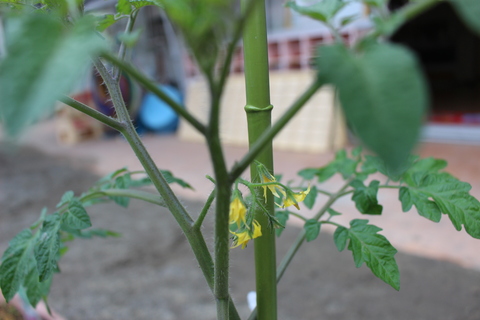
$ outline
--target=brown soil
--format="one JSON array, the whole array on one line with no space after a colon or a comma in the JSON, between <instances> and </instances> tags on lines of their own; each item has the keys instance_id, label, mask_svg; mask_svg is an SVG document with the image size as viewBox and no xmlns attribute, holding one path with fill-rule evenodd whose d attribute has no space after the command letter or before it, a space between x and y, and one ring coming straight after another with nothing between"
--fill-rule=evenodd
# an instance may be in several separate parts
<instances>
[{"instance_id":1,"label":"brown soil","mask_svg":"<svg viewBox=\"0 0 480 320\"><path fill-rule=\"evenodd\" d=\"M19 312L18 310L11 306L3 304L0 304L0 320L23 320L23 318Z\"/></svg>"},{"instance_id":2,"label":"brown soil","mask_svg":"<svg viewBox=\"0 0 480 320\"><path fill-rule=\"evenodd\" d=\"M122 238L78 240L70 245L70 249L60 263L61 273L55 277L49 302L53 308L70 320L177 319L215 320L215 306L214 301L190 250L173 219L165 209L133 200L128 210L112 204L102 204L89 210L95 227L110 229L122 233ZM404 320L409 319L480 320L480 273L447 262L431 260L399 253L397 257L401 273L401 292L395 291L376 278L364 267L356 269L349 251L338 253L329 234L325 233L301 249L279 286L279 320L315 319L334 320ZM0 151L0 251L4 251L13 236L36 219L44 206L53 208L65 190L72 190L78 193L88 188L97 178L82 167L82 163L74 163L65 159L52 158L32 149L20 149L15 152L3 146ZM250 245L246 250L232 249L231 292L242 318L246 319L249 313L245 297L254 287L252 249ZM279 258L286 250L299 231L294 227L288 227L278 242ZM203 207L201 203L185 201L186 208L195 214ZM212 237L210 215L205 222L206 239L211 243Z\"/></svg>"}]
</instances>

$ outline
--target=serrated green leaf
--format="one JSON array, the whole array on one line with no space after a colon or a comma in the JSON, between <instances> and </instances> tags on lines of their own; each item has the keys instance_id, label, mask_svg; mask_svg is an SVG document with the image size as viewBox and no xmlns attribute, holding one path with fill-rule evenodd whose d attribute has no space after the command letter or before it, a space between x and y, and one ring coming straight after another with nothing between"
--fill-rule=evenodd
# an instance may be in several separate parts
<instances>
[{"instance_id":1,"label":"serrated green leaf","mask_svg":"<svg viewBox=\"0 0 480 320\"><path fill-rule=\"evenodd\" d=\"M115 178L115 182L113 186L115 188L122 189L126 189L130 187L131 185L131 177L129 173L128 172L124 174ZM130 198L126 197L116 196L110 196L109 198L113 200L114 202L123 207L128 207L128 206L130 202Z\"/></svg>"},{"instance_id":2,"label":"serrated green leaf","mask_svg":"<svg viewBox=\"0 0 480 320\"><path fill-rule=\"evenodd\" d=\"M378 187L380 182L376 180L371 181L368 187L364 185L362 181L358 180L354 180L349 184L355 189L351 199L355 202L356 207L360 212L364 214L378 215L382 214L383 206L379 205L377 199Z\"/></svg>"},{"instance_id":3,"label":"serrated green leaf","mask_svg":"<svg viewBox=\"0 0 480 320\"><path fill-rule=\"evenodd\" d=\"M331 216L337 216L342 215L341 213L331 208L328 208L327 211Z\"/></svg>"},{"instance_id":4,"label":"serrated green leaf","mask_svg":"<svg viewBox=\"0 0 480 320\"><path fill-rule=\"evenodd\" d=\"M418 172L411 175L405 181L408 185L409 192L423 199L432 199L441 212L448 215L455 228L460 231L463 224L468 234L475 238L480 238L480 202L469 194L471 188L470 184L459 180L447 173L433 173L426 175L422 172Z\"/></svg>"},{"instance_id":5,"label":"serrated green leaf","mask_svg":"<svg viewBox=\"0 0 480 320\"><path fill-rule=\"evenodd\" d=\"M368 223L368 220L355 219L350 222L350 228L347 229L349 242L348 249L352 251L356 266L360 267L364 262L373 274L397 290L400 288L399 273L398 266L393 256L398 252L383 235L378 234L382 229ZM337 248L342 244L340 239ZM338 233L346 232L342 230Z\"/></svg>"},{"instance_id":6,"label":"serrated green leaf","mask_svg":"<svg viewBox=\"0 0 480 320\"><path fill-rule=\"evenodd\" d=\"M70 241L74 239L74 237L85 239L90 239L94 237L106 238L109 237L119 237L122 235L121 234L110 230L100 229L89 229L85 230L71 229L63 229L62 227L62 231L68 232L69 236L71 236L72 237L68 237L62 238L62 241L67 242L65 241Z\"/></svg>"},{"instance_id":7,"label":"serrated green leaf","mask_svg":"<svg viewBox=\"0 0 480 320\"><path fill-rule=\"evenodd\" d=\"M72 200L74 196L74 192L72 191L68 191L63 194L61 199L59 203L57 204L56 208L58 208L64 205Z\"/></svg>"},{"instance_id":8,"label":"serrated green leaf","mask_svg":"<svg viewBox=\"0 0 480 320\"><path fill-rule=\"evenodd\" d=\"M35 238L30 229L24 229L19 233L9 242L9 246L2 256L2 262L0 266L0 285L3 295L8 303L18 291L20 287L24 282L28 274L30 265L34 259L33 254L33 249L35 242Z\"/></svg>"},{"instance_id":9,"label":"serrated green leaf","mask_svg":"<svg viewBox=\"0 0 480 320\"><path fill-rule=\"evenodd\" d=\"M63 214L62 219L62 223L67 227L73 229L83 229L91 227L92 225L90 218L88 214L80 201L76 200L69 202L68 211Z\"/></svg>"},{"instance_id":10,"label":"serrated green leaf","mask_svg":"<svg viewBox=\"0 0 480 320\"><path fill-rule=\"evenodd\" d=\"M35 263L33 263L24 281L23 286L25 289L27 297L29 301L32 306L36 306L37 304L42 298L47 296L50 290L51 285L53 277L50 278L42 282L39 281L39 276L37 268ZM35 262L33 258L31 262Z\"/></svg>"},{"instance_id":11,"label":"serrated green leaf","mask_svg":"<svg viewBox=\"0 0 480 320\"><path fill-rule=\"evenodd\" d=\"M62 218L57 212L47 217L43 224L41 231L40 229L39 237L35 246L34 252L38 270L40 283L48 279L52 276L53 272L57 270L57 262L59 257L60 241L59 232Z\"/></svg>"},{"instance_id":12,"label":"serrated green leaf","mask_svg":"<svg viewBox=\"0 0 480 320\"><path fill-rule=\"evenodd\" d=\"M422 216L432 221L437 222L441 221L441 212L439 208L435 202L428 199L427 195L405 187L401 187L399 191L399 199L402 204L402 208L403 212L408 212L414 204L418 213Z\"/></svg>"},{"instance_id":13,"label":"serrated green leaf","mask_svg":"<svg viewBox=\"0 0 480 320\"><path fill-rule=\"evenodd\" d=\"M130 3L134 8L139 9L146 6L150 6L153 5L158 6L158 1L142 0L130 0Z\"/></svg>"},{"instance_id":14,"label":"serrated green leaf","mask_svg":"<svg viewBox=\"0 0 480 320\"><path fill-rule=\"evenodd\" d=\"M480 35L480 2L477 0L450 0L450 1L463 21L471 30Z\"/></svg>"},{"instance_id":15,"label":"serrated green leaf","mask_svg":"<svg viewBox=\"0 0 480 320\"><path fill-rule=\"evenodd\" d=\"M131 5L129 0L118 0L116 5L116 9L119 14L125 15L129 15L132 11L132 5Z\"/></svg>"},{"instance_id":16,"label":"serrated green leaf","mask_svg":"<svg viewBox=\"0 0 480 320\"><path fill-rule=\"evenodd\" d=\"M189 184L183 180L174 176L172 172L167 170L161 170L161 172L164 177L169 184L176 183L183 187L184 188L188 188L194 190L194 188Z\"/></svg>"},{"instance_id":17,"label":"serrated green leaf","mask_svg":"<svg viewBox=\"0 0 480 320\"><path fill-rule=\"evenodd\" d=\"M320 230L321 223L316 220L312 219L310 219L306 221L304 225L305 235L307 242L309 242L314 240L318 237Z\"/></svg>"},{"instance_id":18,"label":"serrated green leaf","mask_svg":"<svg viewBox=\"0 0 480 320\"><path fill-rule=\"evenodd\" d=\"M308 209L312 209L315 204L316 199L318 195L318 191L316 187L317 186L312 186L309 193L308 193L303 202Z\"/></svg>"},{"instance_id":19,"label":"serrated green leaf","mask_svg":"<svg viewBox=\"0 0 480 320\"><path fill-rule=\"evenodd\" d=\"M301 177L306 180L312 180L317 174L319 170L319 168L306 168L301 170L297 173L297 174Z\"/></svg>"},{"instance_id":20,"label":"serrated green leaf","mask_svg":"<svg viewBox=\"0 0 480 320\"><path fill-rule=\"evenodd\" d=\"M0 106L0 116L7 134L11 136L16 136L29 125L53 110L56 100L62 95L68 93L91 62L91 57L99 53L104 47L103 40L94 31L95 22L93 18L87 16L76 21L74 26L68 29L64 26L59 18L54 15L36 14L32 13L18 18L13 18L18 25L17 30L12 34L7 33L7 55L0 63L0 95L2 99Z\"/></svg>"},{"instance_id":21,"label":"serrated green leaf","mask_svg":"<svg viewBox=\"0 0 480 320\"><path fill-rule=\"evenodd\" d=\"M106 14L97 22L97 26L96 29L101 32L102 32L115 23L122 19L130 17L127 15L115 14Z\"/></svg>"},{"instance_id":22,"label":"serrated green leaf","mask_svg":"<svg viewBox=\"0 0 480 320\"><path fill-rule=\"evenodd\" d=\"M295 1L290 1L286 3L286 6L299 13L307 16L313 19L326 23L330 22L339 11L345 6L345 2L341 0L324 0L309 6L298 6Z\"/></svg>"},{"instance_id":23,"label":"serrated green leaf","mask_svg":"<svg viewBox=\"0 0 480 320\"><path fill-rule=\"evenodd\" d=\"M398 45L384 43L367 45L365 51L360 54L351 53L344 45L319 46L318 61L319 77L323 80L336 86L339 90L339 98L348 122L359 137L370 149L377 153L393 172L399 172L417 141L428 102L426 86L416 59L410 51Z\"/></svg>"},{"instance_id":24,"label":"serrated green leaf","mask_svg":"<svg viewBox=\"0 0 480 320\"><path fill-rule=\"evenodd\" d=\"M278 222L284 226L286 226L289 216L289 212L287 211L276 211L275 216L276 217ZM285 228L279 228L275 229L276 236L280 236L284 229Z\"/></svg>"},{"instance_id":25,"label":"serrated green leaf","mask_svg":"<svg viewBox=\"0 0 480 320\"><path fill-rule=\"evenodd\" d=\"M340 226L338 226L333 235L334 242L338 250L339 251L343 251L345 248L347 243L348 237L348 229L344 227Z\"/></svg>"},{"instance_id":26,"label":"serrated green leaf","mask_svg":"<svg viewBox=\"0 0 480 320\"><path fill-rule=\"evenodd\" d=\"M324 182L331 178L331 177L337 173L337 169L334 163L330 163L330 164L324 167L318 169L317 175L318 177L318 181L320 182Z\"/></svg>"}]
</instances>

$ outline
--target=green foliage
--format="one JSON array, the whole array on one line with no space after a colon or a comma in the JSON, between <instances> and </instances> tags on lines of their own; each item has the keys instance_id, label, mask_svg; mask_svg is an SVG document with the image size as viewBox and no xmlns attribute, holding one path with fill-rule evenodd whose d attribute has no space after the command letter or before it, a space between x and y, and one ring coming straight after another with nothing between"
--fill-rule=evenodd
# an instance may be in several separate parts
<instances>
[{"instance_id":1,"label":"green foliage","mask_svg":"<svg viewBox=\"0 0 480 320\"><path fill-rule=\"evenodd\" d=\"M447 214L456 229L461 230L463 224L466 232L475 238L480 238L480 202L469 194L471 187L468 183L462 182L447 173L441 172L432 173L418 172L407 174L405 181L407 185L401 188L399 197L402 204L402 209L407 212L413 204L422 216L434 221L438 222L441 217L440 212Z\"/></svg>"},{"instance_id":2,"label":"green foliage","mask_svg":"<svg viewBox=\"0 0 480 320\"><path fill-rule=\"evenodd\" d=\"M55 101L63 94L67 94L90 63L90 58L103 49L103 42L94 31L94 20L90 17L81 18L73 27L67 29L57 17L48 15L32 13L21 17L7 19L7 56L0 61L0 94L2 101L0 108L0 118L3 122L6 132L12 136L18 135L24 128L52 110L55 105Z\"/></svg>"},{"instance_id":3,"label":"green foliage","mask_svg":"<svg viewBox=\"0 0 480 320\"><path fill-rule=\"evenodd\" d=\"M275 212L275 216L277 220L281 225L286 226L286 224L289 218L289 211L287 210L281 210L283 211L278 210ZM276 236L280 236L284 229L285 228L279 228L275 229Z\"/></svg>"},{"instance_id":4,"label":"green foliage","mask_svg":"<svg viewBox=\"0 0 480 320\"><path fill-rule=\"evenodd\" d=\"M305 235L307 242L309 242L315 240L318 236L320 231L321 223L314 219L310 219L306 221L304 225Z\"/></svg>"},{"instance_id":5,"label":"green foliage","mask_svg":"<svg viewBox=\"0 0 480 320\"><path fill-rule=\"evenodd\" d=\"M355 174L358 165L360 161L357 155L351 155L354 157L349 157L345 150L339 150L336 154L334 160L323 167L317 168L307 168L300 171L297 174L306 180L311 180L315 177L317 177L319 182L323 182L329 179L337 173L340 173L345 180Z\"/></svg>"},{"instance_id":6,"label":"green foliage","mask_svg":"<svg viewBox=\"0 0 480 320\"><path fill-rule=\"evenodd\" d=\"M312 186L310 191L305 198L303 202L308 209L312 209L314 205L318 195L318 191L316 186Z\"/></svg>"},{"instance_id":7,"label":"green foliage","mask_svg":"<svg viewBox=\"0 0 480 320\"><path fill-rule=\"evenodd\" d=\"M358 269L364 262L370 270L379 278L399 291L400 286L399 271L394 255L398 252L383 235L378 234L382 229L368 223L368 220L355 219L350 222L350 228L338 227L334 234L334 241L339 251L344 251L348 240L348 249L352 252L355 264Z\"/></svg>"},{"instance_id":8,"label":"green foliage","mask_svg":"<svg viewBox=\"0 0 480 320\"><path fill-rule=\"evenodd\" d=\"M290 1L286 3L286 7L288 7L299 13L307 16L311 18L325 23L329 23L335 16L346 4L346 2L342 0L323 0L325 1L318 2L312 5L308 6L298 6L295 1Z\"/></svg>"},{"instance_id":9,"label":"green foliage","mask_svg":"<svg viewBox=\"0 0 480 320\"><path fill-rule=\"evenodd\" d=\"M480 35L480 2L477 0L450 0L450 1L460 16L463 20L471 29L471 30Z\"/></svg>"},{"instance_id":10,"label":"green foliage","mask_svg":"<svg viewBox=\"0 0 480 320\"><path fill-rule=\"evenodd\" d=\"M380 182L376 180L371 181L369 185L365 186L362 181L358 180L353 180L350 184L354 189L352 199L355 203L357 209L363 214L380 215L382 212L383 207L378 204L377 195Z\"/></svg>"},{"instance_id":11,"label":"green foliage","mask_svg":"<svg viewBox=\"0 0 480 320\"><path fill-rule=\"evenodd\" d=\"M53 272L58 270L57 264L59 257L60 241L60 237L59 233L61 224L61 216L57 213L52 214L54 215L47 216L40 231L39 238L35 245L34 255L37 262L37 268L40 282L50 278L53 274Z\"/></svg>"},{"instance_id":12,"label":"green foliage","mask_svg":"<svg viewBox=\"0 0 480 320\"><path fill-rule=\"evenodd\" d=\"M328 83L335 85L339 90L339 97L348 122L355 134L359 136L366 145L380 156L392 172L398 173L405 163L419 136L420 129L427 105L427 98L425 82L419 70L418 64L412 54L401 46L383 43L366 45L365 51L360 54L353 53L344 46L338 44L320 47L318 53L318 61L319 77Z\"/></svg>"},{"instance_id":13,"label":"green foliage","mask_svg":"<svg viewBox=\"0 0 480 320\"><path fill-rule=\"evenodd\" d=\"M79 230L88 228L92 226L90 219L85 209L80 201L72 199L69 203L68 207L68 211L63 214L62 219L62 224L66 226L67 228L72 229Z\"/></svg>"},{"instance_id":14,"label":"green foliage","mask_svg":"<svg viewBox=\"0 0 480 320\"><path fill-rule=\"evenodd\" d=\"M0 267L0 285L3 295L7 301L11 300L19 289L21 285L23 285L26 277L30 271L33 259L33 250L35 242L35 237L29 229L24 229L9 242L9 247L3 254Z\"/></svg>"}]
</instances>

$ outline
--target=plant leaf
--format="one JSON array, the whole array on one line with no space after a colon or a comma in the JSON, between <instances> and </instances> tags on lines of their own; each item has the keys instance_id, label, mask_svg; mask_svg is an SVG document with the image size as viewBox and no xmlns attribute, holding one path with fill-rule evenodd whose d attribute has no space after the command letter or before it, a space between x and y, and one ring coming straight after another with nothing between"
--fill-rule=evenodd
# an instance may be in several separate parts
<instances>
[{"instance_id":1,"label":"plant leaf","mask_svg":"<svg viewBox=\"0 0 480 320\"><path fill-rule=\"evenodd\" d=\"M2 99L0 106L0 118L3 122L6 133L11 136L16 136L29 125L52 110L57 99L63 94L68 94L72 87L89 65L91 56L96 54L103 49L103 40L94 32L95 22L93 18L88 16L78 20L72 28L67 29L55 15L37 14L32 13L18 18L11 18L17 26L15 31L7 34L7 55L0 63L0 95Z\"/></svg>"},{"instance_id":2,"label":"plant leaf","mask_svg":"<svg viewBox=\"0 0 480 320\"><path fill-rule=\"evenodd\" d=\"M337 228L335 242L339 250L344 248L345 232L348 232L348 237L349 241L348 248L352 252L356 267L360 267L364 262L374 275L393 287L394 289L399 290L400 286L399 273L398 266L394 257L397 251L384 236L377 233L382 230L376 226L368 224L368 220L355 219L350 222L350 228L341 229Z\"/></svg>"},{"instance_id":3,"label":"plant leaf","mask_svg":"<svg viewBox=\"0 0 480 320\"><path fill-rule=\"evenodd\" d=\"M365 51L360 54L354 54L344 46L338 44L320 47L318 53L318 61L319 77L328 83L335 85L339 90L339 97L348 122L354 131L366 145L376 153L394 173L399 172L406 161L419 136L422 122L426 109L428 100L425 82L417 62L412 53L401 46L383 43L366 45Z\"/></svg>"},{"instance_id":4,"label":"plant leaf","mask_svg":"<svg viewBox=\"0 0 480 320\"><path fill-rule=\"evenodd\" d=\"M307 242L313 241L314 240L318 237L320 230L321 223L314 219L310 219L305 222L304 226L305 234Z\"/></svg>"},{"instance_id":5,"label":"plant leaf","mask_svg":"<svg viewBox=\"0 0 480 320\"><path fill-rule=\"evenodd\" d=\"M189 184L183 180L174 176L172 172L167 170L161 170L161 172L164 177L169 184L176 183L183 187L184 188L188 188L194 190L194 188Z\"/></svg>"},{"instance_id":6,"label":"plant leaf","mask_svg":"<svg viewBox=\"0 0 480 320\"><path fill-rule=\"evenodd\" d=\"M69 203L68 211L63 214L62 219L62 223L67 227L73 229L79 229L79 230L88 228L92 226L91 220L81 202L77 200L74 200Z\"/></svg>"},{"instance_id":7,"label":"plant leaf","mask_svg":"<svg viewBox=\"0 0 480 320\"><path fill-rule=\"evenodd\" d=\"M466 25L470 27L473 31L480 35L480 2L477 0L450 0L450 1Z\"/></svg>"},{"instance_id":8,"label":"plant leaf","mask_svg":"<svg viewBox=\"0 0 480 320\"><path fill-rule=\"evenodd\" d=\"M24 229L19 233L9 242L9 246L2 256L2 262L0 266L0 285L3 295L8 303L18 291L28 274L32 261L34 262L33 253L33 249L35 241L35 238L30 229Z\"/></svg>"},{"instance_id":9,"label":"plant leaf","mask_svg":"<svg viewBox=\"0 0 480 320\"><path fill-rule=\"evenodd\" d=\"M46 218L40 231L40 234L34 250L35 258L37 262L37 266L40 283L52 277L53 272L57 270L57 262L59 257L60 241L59 233L61 222L61 218L58 213L54 213Z\"/></svg>"},{"instance_id":10,"label":"plant leaf","mask_svg":"<svg viewBox=\"0 0 480 320\"><path fill-rule=\"evenodd\" d=\"M316 199L318 195L318 191L316 187L317 186L312 186L310 191L305 198L303 202L308 209L312 209L315 203Z\"/></svg>"},{"instance_id":11,"label":"plant leaf","mask_svg":"<svg viewBox=\"0 0 480 320\"><path fill-rule=\"evenodd\" d=\"M407 184L401 192L406 194L408 188L409 195L401 194L400 199L407 208L411 201L415 204L416 197L420 199L420 204L417 208L420 214L428 217L428 215L435 217L439 215L426 210L436 210L437 207L443 213L448 215L455 228L460 231L464 224L466 232L475 238L480 239L480 202L468 193L472 187L467 183L459 180L447 173L431 173L426 175L422 172L418 172L413 174L409 175L409 179L404 180ZM436 206L429 204L425 204L425 199L432 199ZM408 196L412 197L412 200L408 200Z\"/></svg>"},{"instance_id":12,"label":"plant leaf","mask_svg":"<svg viewBox=\"0 0 480 320\"><path fill-rule=\"evenodd\" d=\"M364 185L362 181L358 180L354 180L349 184L355 189L351 199L355 202L357 208L360 212L364 214L379 215L382 213L383 207L378 204L377 195L378 191L378 187L380 182L376 180L371 181L368 187Z\"/></svg>"},{"instance_id":13,"label":"plant leaf","mask_svg":"<svg viewBox=\"0 0 480 320\"><path fill-rule=\"evenodd\" d=\"M285 210L286 211L277 211L275 212L275 216L278 222L284 226L286 226L289 216L289 212ZM285 228L277 228L275 230L277 237L280 236L284 229Z\"/></svg>"},{"instance_id":14,"label":"plant leaf","mask_svg":"<svg viewBox=\"0 0 480 320\"><path fill-rule=\"evenodd\" d=\"M326 23L330 22L339 11L344 7L346 3L340 0L324 0L309 6L298 6L295 1L290 1L286 3L286 6L299 13L307 16L313 19Z\"/></svg>"}]
</instances>

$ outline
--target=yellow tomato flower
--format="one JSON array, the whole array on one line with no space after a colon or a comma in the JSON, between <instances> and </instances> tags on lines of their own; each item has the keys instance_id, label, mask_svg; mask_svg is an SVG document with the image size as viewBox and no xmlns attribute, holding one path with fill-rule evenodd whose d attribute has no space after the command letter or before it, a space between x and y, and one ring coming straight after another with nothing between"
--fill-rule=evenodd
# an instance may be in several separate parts
<instances>
[{"instance_id":1,"label":"yellow tomato flower","mask_svg":"<svg viewBox=\"0 0 480 320\"><path fill-rule=\"evenodd\" d=\"M245 223L246 221L246 212L247 212L246 208L244 204L238 196L234 198L234 199L230 204L229 220L229 224L236 223L239 228L241 224L241 222Z\"/></svg>"},{"instance_id":2,"label":"yellow tomato flower","mask_svg":"<svg viewBox=\"0 0 480 320\"><path fill-rule=\"evenodd\" d=\"M288 207L292 205L296 207L299 211L298 201L299 202L305 201L304 200L310 191L310 185L307 189L307 190L296 193L289 194L289 196L284 200L283 207Z\"/></svg>"},{"instance_id":3,"label":"yellow tomato flower","mask_svg":"<svg viewBox=\"0 0 480 320\"><path fill-rule=\"evenodd\" d=\"M274 196L279 197L281 197L280 196L277 191L278 191L284 195L285 196L286 195L284 190L280 187L277 185L271 184L273 185L269 185L263 186L264 190L264 197L266 200L267 196L267 188L271 191ZM263 175L262 178L263 183L277 182L275 181L277 180L273 177L269 178L269 177Z\"/></svg>"},{"instance_id":4,"label":"yellow tomato flower","mask_svg":"<svg viewBox=\"0 0 480 320\"><path fill-rule=\"evenodd\" d=\"M255 220L253 222L253 233L248 230L243 231L238 233L232 232L230 233L235 234L236 238L234 241L234 245L230 248L234 248L237 247L241 245L243 250L246 247L249 240L259 237L262 235L261 228L260 224Z\"/></svg>"}]
</instances>

